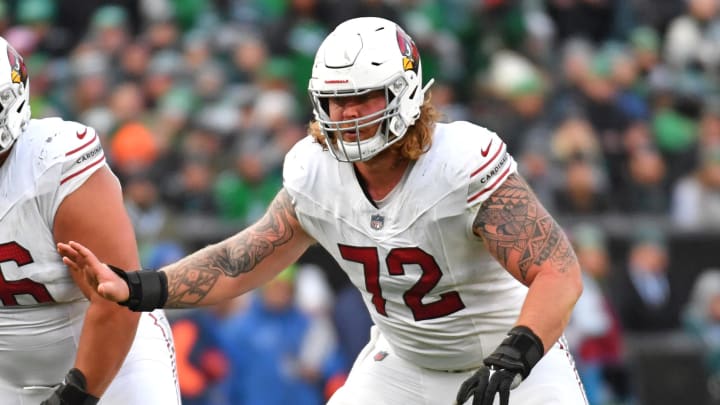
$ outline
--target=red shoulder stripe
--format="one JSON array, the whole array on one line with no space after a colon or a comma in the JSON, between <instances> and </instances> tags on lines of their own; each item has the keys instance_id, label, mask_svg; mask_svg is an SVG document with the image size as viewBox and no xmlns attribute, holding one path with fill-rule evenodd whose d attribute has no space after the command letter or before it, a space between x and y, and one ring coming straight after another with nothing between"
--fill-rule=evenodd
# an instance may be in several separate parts
<instances>
[{"instance_id":1,"label":"red shoulder stripe","mask_svg":"<svg viewBox=\"0 0 720 405\"><path fill-rule=\"evenodd\" d=\"M467 201L469 203L475 200L485 193L493 189L499 182L507 177L509 173L510 169L510 167L508 167L502 174L499 178L494 181L491 185L487 187L470 197Z\"/></svg>"},{"instance_id":2,"label":"red shoulder stripe","mask_svg":"<svg viewBox=\"0 0 720 405\"><path fill-rule=\"evenodd\" d=\"M95 142L95 141L97 138L97 134L94 135L89 141L79 147L72 150L66 153L65 156L69 156L81 150Z\"/></svg>"},{"instance_id":3,"label":"red shoulder stripe","mask_svg":"<svg viewBox=\"0 0 720 405\"><path fill-rule=\"evenodd\" d=\"M79 175L97 165L104 162L106 160L105 159L104 155L103 155L95 161L78 171L67 176L60 181L61 185L75 177Z\"/></svg>"},{"instance_id":4,"label":"red shoulder stripe","mask_svg":"<svg viewBox=\"0 0 720 405\"><path fill-rule=\"evenodd\" d=\"M501 151L505 148L505 144L503 143L502 143L500 148L496 151L494 155L480 167L471 173L470 178L474 177L484 169L494 162L495 159L500 155Z\"/></svg>"}]
</instances>

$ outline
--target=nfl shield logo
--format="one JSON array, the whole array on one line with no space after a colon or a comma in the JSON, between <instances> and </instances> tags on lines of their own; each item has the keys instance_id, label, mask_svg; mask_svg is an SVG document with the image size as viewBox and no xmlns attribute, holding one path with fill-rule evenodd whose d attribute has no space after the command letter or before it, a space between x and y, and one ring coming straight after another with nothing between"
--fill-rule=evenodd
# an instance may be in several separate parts
<instances>
[{"instance_id":1,"label":"nfl shield logo","mask_svg":"<svg viewBox=\"0 0 720 405\"><path fill-rule=\"evenodd\" d=\"M381 215L377 214L371 216L371 222L370 224L372 229L376 230L380 230L384 225L384 217Z\"/></svg>"}]
</instances>

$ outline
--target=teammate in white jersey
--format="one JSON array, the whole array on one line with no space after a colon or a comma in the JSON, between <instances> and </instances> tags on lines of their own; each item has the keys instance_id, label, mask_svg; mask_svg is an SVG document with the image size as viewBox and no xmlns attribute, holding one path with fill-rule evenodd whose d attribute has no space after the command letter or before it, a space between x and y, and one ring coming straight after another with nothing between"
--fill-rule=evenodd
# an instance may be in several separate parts
<instances>
[{"instance_id":1,"label":"teammate in white jersey","mask_svg":"<svg viewBox=\"0 0 720 405\"><path fill-rule=\"evenodd\" d=\"M260 221L236 235L201 250L157 272L125 272L102 265L88 249L76 243L58 245L67 265L88 277L101 295L136 310L210 305L259 286L300 257L309 246L317 242L333 255L363 296L374 321L371 341L357 358L345 385L329 400L332 405L464 403L473 397L472 404L579 405L587 401L561 334L582 288L578 262L567 238L516 171L516 165L500 136L467 121L441 125L422 80L419 53L411 38L395 23L379 18L357 18L342 23L326 38L317 53L309 86L315 117L308 136L287 154L284 165L284 186Z\"/></svg>"},{"instance_id":2,"label":"teammate in white jersey","mask_svg":"<svg viewBox=\"0 0 720 405\"><path fill-rule=\"evenodd\" d=\"M4 39L0 37L0 403L7 405L67 404L88 405L99 403L104 405L151 404L180 404L170 329L162 310L140 315L101 298L81 275L68 271L56 249L56 242L80 240L94 249L104 261L137 268L139 261L133 229L124 209L120 185L107 165L98 136L92 128L57 118L30 120L29 81L23 59Z\"/></svg>"}]
</instances>

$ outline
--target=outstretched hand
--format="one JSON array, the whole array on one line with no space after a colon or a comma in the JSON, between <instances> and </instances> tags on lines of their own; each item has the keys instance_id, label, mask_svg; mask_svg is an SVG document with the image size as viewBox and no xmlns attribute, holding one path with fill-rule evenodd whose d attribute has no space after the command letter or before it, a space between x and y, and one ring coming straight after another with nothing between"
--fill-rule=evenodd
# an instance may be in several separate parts
<instances>
[{"instance_id":1,"label":"outstretched hand","mask_svg":"<svg viewBox=\"0 0 720 405\"><path fill-rule=\"evenodd\" d=\"M123 302L129 299L129 289L127 283L97 258L93 252L79 243L71 241L68 243L58 243L57 248L62 257L63 262L73 271L81 273L98 294L106 299L116 302Z\"/></svg>"}]
</instances>

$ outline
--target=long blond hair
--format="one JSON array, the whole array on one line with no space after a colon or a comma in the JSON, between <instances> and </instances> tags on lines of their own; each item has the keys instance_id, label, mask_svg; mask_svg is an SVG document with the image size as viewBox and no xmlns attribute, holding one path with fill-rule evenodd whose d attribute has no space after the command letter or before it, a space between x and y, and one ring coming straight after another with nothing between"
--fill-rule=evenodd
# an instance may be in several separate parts
<instances>
[{"instance_id":1,"label":"long blond hair","mask_svg":"<svg viewBox=\"0 0 720 405\"><path fill-rule=\"evenodd\" d=\"M432 136L436 123L441 119L441 114L431 102L431 93L428 92L420 109L420 115L416 122L408 128L407 132L402 139L390 146L390 150L398 150L401 156L410 160L416 160L431 147L432 141ZM321 130L318 122L314 120L309 123L308 133L325 149L328 149L326 137Z\"/></svg>"}]
</instances>

